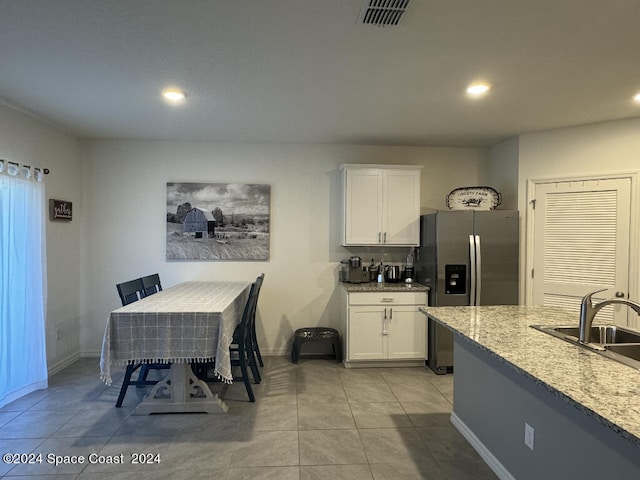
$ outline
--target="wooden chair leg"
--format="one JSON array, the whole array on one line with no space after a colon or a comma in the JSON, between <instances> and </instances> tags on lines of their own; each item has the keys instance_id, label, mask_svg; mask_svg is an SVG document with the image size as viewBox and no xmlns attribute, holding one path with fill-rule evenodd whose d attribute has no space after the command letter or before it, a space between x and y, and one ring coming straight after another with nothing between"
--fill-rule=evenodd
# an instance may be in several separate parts
<instances>
[{"instance_id":1,"label":"wooden chair leg","mask_svg":"<svg viewBox=\"0 0 640 480\"><path fill-rule=\"evenodd\" d=\"M240 365L242 376L245 386L250 402L255 402L255 397L252 389L251 384L248 373L246 358L246 356L244 356L244 352L240 352Z\"/></svg>"},{"instance_id":2,"label":"wooden chair leg","mask_svg":"<svg viewBox=\"0 0 640 480\"><path fill-rule=\"evenodd\" d=\"M149 372L149 368L147 364L142 364L140 368L140 371L138 375L138 380L143 382L147 381L147 377ZM138 388L143 388L146 386L142 384L139 384L135 386Z\"/></svg>"},{"instance_id":3,"label":"wooden chair leg","mask_svg":"<svg viewBox=\"0 0 640 480\"><path fill-rule=\"evenodd\" d=\"M245 353L247 353L249 367L251 368L252 373L255 385L261 383L261 376L257 364L255 352L253 350Z\"/></svg>"},{"instance_id":4,"label":"wooden chair leg","mask_svg":"<svg viewBox=\"0 0 640 480\"><path fill-rule=\"evenodd\" d=\"M141 365L139 364L129 364L126 368L125 374L119 395L116 404L116 408L120 408L131 380L132 373Z\"/></svg>"},{"instance_id":5,"label":"wooden chair leg","mask_svg":"<svg viewBox=\"0 0 640 480\"><path fill-rule=\"evenodd\" d=\"M257 357L260 367L264 367L264 363L258 346L256 343L256 348L255 352L257 356Z\"/></svg>"},{"instance_id":6,"label":"wooden chair leg","mask_svg":"<svg viewBox=\"0 0 640 480\"><path fill-rule=\"evenodd\" d=\"M257 341L256 333L255 332L255 328L252 334L252 345L260 367L264 367L264 363L261 354Z\"/></svg>"}]
</instances>

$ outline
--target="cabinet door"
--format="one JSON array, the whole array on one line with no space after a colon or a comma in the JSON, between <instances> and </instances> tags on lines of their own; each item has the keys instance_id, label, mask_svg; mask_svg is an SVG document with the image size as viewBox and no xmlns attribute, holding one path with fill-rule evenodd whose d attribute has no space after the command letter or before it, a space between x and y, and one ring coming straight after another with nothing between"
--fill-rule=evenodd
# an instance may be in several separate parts
<instances>
[{"instance_id":1,"label":"cabinet door","mask_svg":"<svg viewBox=\"0 0 640 480\"><path fill-rule=\"evenodd\" d=\"M379 169L354 169L345 171L345 203L344 234L343 245L379 245L382 233L382 178Z\"/></svg>"},{"instance_id":2,"label":"cabinet door","mask_svg":"<svg viewBox=\"0 0 640 480\"><path fill-rule=\"evenodd\" d=\"M420 170L393 169L383 170L383 197L384 201L383 208L383 243L387 245L418 245L419 239L420 193Z\"/></svg>"},{"instance_id":3,"label":"cabinet door","mask_svg":"<svg viewBox=\"0 0 640 480\"><path fill-rule=\"evenodd\" d=\"M416 306L398 306L388 308L388 359L425 359L426 331L426 317L418 311Z\"/></svg>"},{"instance_id":4,"label":"cabinet door","mask_svg":"<svg viewBox=\"0 0 640 480\"><path fill-rule=\"evenodd\" d=\"M348 360L387 359L387 335L383 333L384 321L384 307L378 306L358 306L349 308L348 333Z\"/></svg>"}]
</instances>

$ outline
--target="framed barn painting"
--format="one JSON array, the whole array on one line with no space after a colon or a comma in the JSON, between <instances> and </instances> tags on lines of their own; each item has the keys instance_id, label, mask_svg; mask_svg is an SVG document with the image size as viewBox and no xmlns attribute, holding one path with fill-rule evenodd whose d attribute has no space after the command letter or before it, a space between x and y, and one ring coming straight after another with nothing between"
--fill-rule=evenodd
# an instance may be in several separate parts
<instances>
[{"instance_id":1,"label":"framed barn painting","mask_svg":"<svg viewBox=\"0 0 640 480\"><path fill-rule=\"evenodd\" d=\"M167 183L166 250L166 260L172 261L269 261L270 233L270 185L258 184L216 183Z\"/></svg>"}]
</instances>

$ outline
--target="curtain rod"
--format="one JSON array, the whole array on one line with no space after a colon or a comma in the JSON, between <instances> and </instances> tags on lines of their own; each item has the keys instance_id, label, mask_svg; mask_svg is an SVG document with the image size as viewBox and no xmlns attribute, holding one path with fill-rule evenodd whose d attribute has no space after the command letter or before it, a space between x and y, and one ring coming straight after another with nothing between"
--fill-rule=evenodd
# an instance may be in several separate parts
<instances>
[{"instance_id":1,"label":"curtain rod","mask_svg":"<svg viewBox=\"0 0 640 480\"><path fill-rule=\"evenodd\" d=\"M0 164L5 163L14 165L19 168L21 165L17 162L6 160L4 159L0 159ZM47 168L37 167L33 167L34 170L41 171L43 174L48 175L51 171ZM29 169L33 168L30 165L24 164L23 163L22 167ZM0 165L0 167L1 167L4 165ZM0 170L1 171L2 171L2 167Z\"/></svg>"}]
</instances>

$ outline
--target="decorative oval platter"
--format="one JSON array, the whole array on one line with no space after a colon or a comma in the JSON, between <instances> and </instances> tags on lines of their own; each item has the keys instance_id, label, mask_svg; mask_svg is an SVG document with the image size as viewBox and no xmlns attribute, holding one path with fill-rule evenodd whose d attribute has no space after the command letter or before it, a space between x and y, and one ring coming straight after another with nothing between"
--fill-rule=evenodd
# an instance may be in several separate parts
<instances>
[{"instance_id":1,"label":"decorative oval platter","mask_svg":"<svg viewBox=\"0 0 640 480\"><path fill-rule=\"evenodd\" d=\"M491 187L483 186L477 186L473 187L463 187L452 190L446 198L447 207L452 210L492 210L502 203L502 198L501 194Z\"/></svg>"}]
</instances>

